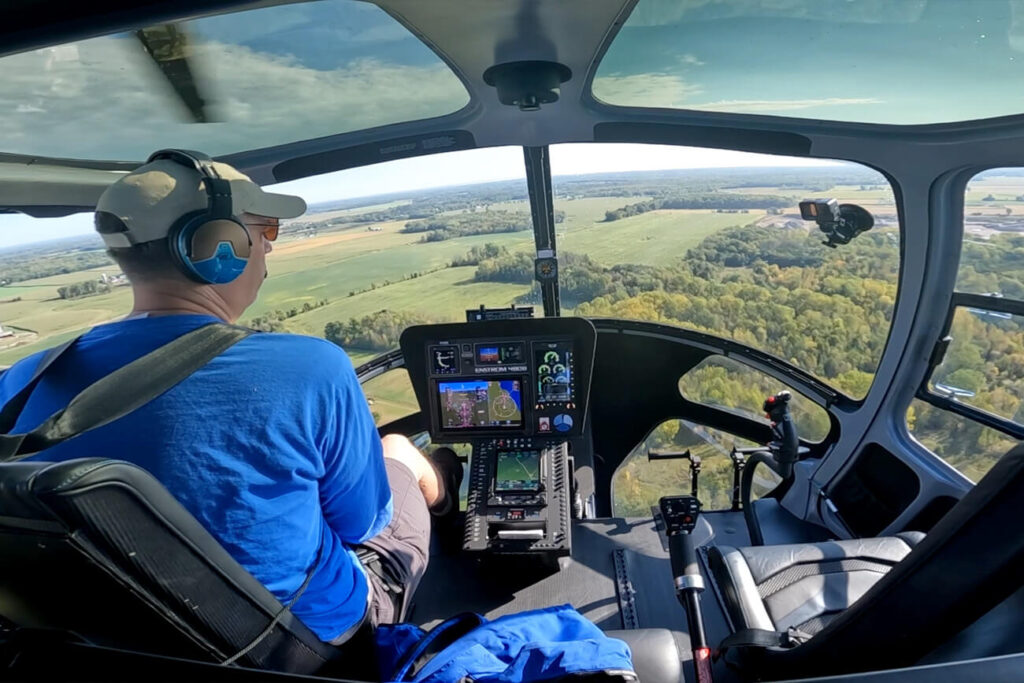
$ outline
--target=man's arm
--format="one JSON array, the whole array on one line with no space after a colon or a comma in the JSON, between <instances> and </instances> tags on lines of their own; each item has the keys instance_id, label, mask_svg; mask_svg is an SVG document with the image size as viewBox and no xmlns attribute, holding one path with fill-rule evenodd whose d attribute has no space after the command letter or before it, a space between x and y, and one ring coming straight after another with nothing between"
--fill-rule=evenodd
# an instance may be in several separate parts
<instances>
[{"instance_id":1,"label":"man's arm","mask_svg":"<svg viewBox=\"0 0 1024 683\"><path fill-rule=\"evenodd\" d=\"M350 361L342 351L336 348L341 367L334 381L330 403L324 407L328 414L323 421L322 450L324 461L324 474L320 482L321 505L327 522L343 541L351 544L360 543L377 534L390 522L392 510L391 494L384 465L381 441L368 406Z\"/></svg>"}]
</instances>

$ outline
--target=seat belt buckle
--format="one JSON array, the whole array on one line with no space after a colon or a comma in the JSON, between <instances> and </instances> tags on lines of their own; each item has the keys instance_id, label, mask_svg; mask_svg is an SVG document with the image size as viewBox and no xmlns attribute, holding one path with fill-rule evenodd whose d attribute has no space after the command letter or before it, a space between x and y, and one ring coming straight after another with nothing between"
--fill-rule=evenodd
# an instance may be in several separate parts
<instances>
[{"instance_id":1,"label":"seat belt buckle","mask_svg":"<svg viewBox=\"0 0 1024 683\"><path fill-rule=\"evenodd\" d=\"M813 636L794 627L790 627L783 635L783 641L782 645L787 648L794 648L810 640Z\"/></svg>"}]
</instances>

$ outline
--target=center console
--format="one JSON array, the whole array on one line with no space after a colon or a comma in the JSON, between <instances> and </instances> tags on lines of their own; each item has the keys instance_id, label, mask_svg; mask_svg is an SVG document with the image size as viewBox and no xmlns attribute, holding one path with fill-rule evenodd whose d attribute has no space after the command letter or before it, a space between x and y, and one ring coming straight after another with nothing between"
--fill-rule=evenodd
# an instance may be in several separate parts
<instances>
[{"instance_id":1,"label":"center console","mask_svg":"<svg viewBox=\"0 0 1024 683\"><path fill-rule=\"evenodd\" d=\"M401 346L419 403L428 418L433 443L472 443L464 545L466 551L525 554L568 555L571 548L570 515L573 505L573 468L578 449L586 443L589 391L597 332L589 321L573 318L499 320L409 327L401 336Z\"/></svg>"}]
</instances>

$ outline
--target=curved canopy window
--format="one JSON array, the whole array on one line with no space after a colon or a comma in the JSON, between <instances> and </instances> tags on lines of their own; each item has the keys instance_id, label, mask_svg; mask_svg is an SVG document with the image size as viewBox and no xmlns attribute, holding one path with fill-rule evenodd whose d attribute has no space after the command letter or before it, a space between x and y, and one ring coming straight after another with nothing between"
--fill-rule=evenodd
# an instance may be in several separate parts
<instances>
[{"instance_id":1,"label":"curved canopy window","mask_svg":"<svg viewBox=\"0 0 1024 683\"><path fill-rule=\"evenodd\" d=\"M818 377L853 398L865 397L887 340L896 297L900 257L899 219L894 193L883 175L860 165L792 158L656 145L576 144L554 145L551 156L562 314L631 319L677 326L729 339L774 355ZM798 203L807 197L826 197L861 206L874 216L874 227L846 244L829 249L814 222L802 221ZM630 162L664 170L625 172ZM571 176L585 164L589 174ZM614 166L615 172L596 173ZM514 253L507 258L528 259Z\"/></svg>"},{"instance_id":2,"label":"curved canopy window","mask_svg":"<svg viewBox=\"0 0 1024 683\"><path fill-rule=\"evenodd\" d=\"M132 160L145 158L154 148L183 147L219 155L452 113L464 107L470 99L461 82L439 57L389 15L370 3L349 1L293 3L151 27L135 32L95 38L0 58L0 138L4 152L71 158Z\"/></svg>"},{"instance_id":3,"label":"curved canopy window","mask_svg":"<svg viewBox=\"0 0 1024 683\"><path fill-rule=\"evenodd\" d=\"M611 105L671 108L890 124L926 124L987 118L1024 112L1024 17L1024 7L1019 2L944 0L743 0L710 3L704 0L640 0L601 62L592 85L593 96Z\"/></svg>"}]
</instances>

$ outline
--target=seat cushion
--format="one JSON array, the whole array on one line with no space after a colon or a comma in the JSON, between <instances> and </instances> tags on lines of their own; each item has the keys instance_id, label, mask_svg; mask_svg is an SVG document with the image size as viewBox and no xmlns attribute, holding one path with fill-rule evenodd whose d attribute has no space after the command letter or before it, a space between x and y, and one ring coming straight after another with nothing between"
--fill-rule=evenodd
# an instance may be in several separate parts
<instances>
[{"instance_id":1,"label":"seat cushion","mask_svg":"<svg viewBox=\"0 0 1024 683\"><path fill-rule=\"evenodd\" d=\"M727 546L712 547L708 553L709 563L735 629L753 628L778 631L795 628L813 635L860 598L925 536L919 532L908 532L891 537L831 541L816 543L738 548Z\"/></svg>"},{"instance_id":2,"label":"seat cushion","mask_svg":"<svg viewBox=\"0 0 1024 683\"><path fill-rule=\"evenodd\" d=\"M607 636L623 640L630 648L634 669L641 683L678 683L682 681L681 657L671 632L666 629L651 629L618 630L606 632Z\"/></svg>"}]
</instances>

